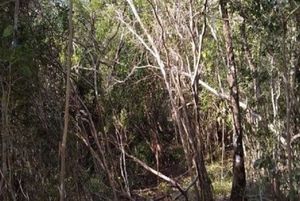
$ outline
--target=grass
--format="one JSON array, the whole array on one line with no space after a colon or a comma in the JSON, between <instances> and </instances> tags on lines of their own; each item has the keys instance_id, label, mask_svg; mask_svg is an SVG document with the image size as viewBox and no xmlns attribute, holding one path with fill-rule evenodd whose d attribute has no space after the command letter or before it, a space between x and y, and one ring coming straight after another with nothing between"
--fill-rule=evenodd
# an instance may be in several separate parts
<instances>
[{"instance_id":1,"label":"grass","mask_svg":"<svg viewBox=\"0 0 300 201\"><path fill-rule=\"evenodd\" d=\"M222 170L222 164L219 162L212 163L207 166L207 170L209 175L212 182L213 189L213 193L216 198L220 198L227 197L230 195L231 187L232 181L231 183L232 176L231 167L230 169L231 162L229 161L224 161L224 166ZM223 169L223 179L221 174Z\"/></svg>"}]
</instances>

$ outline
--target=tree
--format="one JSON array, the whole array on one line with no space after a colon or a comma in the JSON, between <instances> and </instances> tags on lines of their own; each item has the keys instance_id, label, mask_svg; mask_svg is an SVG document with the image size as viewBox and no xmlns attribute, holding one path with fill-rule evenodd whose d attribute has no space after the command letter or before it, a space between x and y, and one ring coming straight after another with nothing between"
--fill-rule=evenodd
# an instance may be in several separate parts
<instances>
[{"instance_id":1,"label":"tree","mask_svg":"<svg viewBox=\"0 0 300 201\"><path fill-rule=\"evenodd\" d=\"M28 0L18 1L5 0L0 2L0 92L1 98L0 145L1 149L0 188L0 200L141 200L145 199L166 200L209 200L223 198L234 200L299 200L300 137L299 130L299 4L296 0L282 1L274 0L262 1L188 1L128 0L124 1L106 0L72 0L73 7L70 12L69 1L53 0L48 1ZM73 29L73 40L69 41Z\"/></svg>"},{"instance_id":2,"label":"tree","mask_svg":"<svg viewBox=\"0 0 300 201\"><path fill-rule=\"evenodd\" d=\"M201 70L201 64L200 64L202 49L202 45L206 28L206 20L203 16L201 33L197 28L197 24L193 18L194 11L192 2L182 5L187 7L189 10L183 11L190 16L189 20L189 24L183 24L182 34L187 34L189 39L192 44L192 51L193 55L191 61L191 66L188 59L187 63L182 59L188 55L186 49L182 48L174 47L174 44L169 42L171 40L169 31L180 38L182 33L170 30L169 23L178 23L171 21L171 16L165 16L161 15L162 9L158 8L164 8L174 15L179 14L174 11L169 9L168 4L163 3L159 6L159 2L148 2L152 11L153 18L157 27L152 27L160 31L160 33L151 33L142 20L132 0L127 0L135 19L138 23L142 31L141 34L121 17L119 18L128 29L147 50L155 61L165 84L166 91L168 92L172 111L174 114L173 119L178 131L185 153L189 169L191 170L194 163L196 172L193 176L198 177L198 183L199 187L195 187L198 200L213 200L212 189L210 181L205 167L204 158L202 154L203 146L203 142L199 127L199 123L200 118L198 98L198 83ZM190 93L186 95L191 97L193 109L189 109L187 105L190 100L185 97L184 90L188 89ZM159 34L162 36L161 41L155 42L154 36L150 34ZM203 1L202 13L206 12L207 6L207 1ZM151 67L154 64L147 64ZM187 79L181 76L186 75ZM190 111L194 115L190 116Z\"/></svg>"},{"instance_id":3,"label":"tree","mask_svg":"<svg viewBox=\"0 0 300 201\"><path fill-rule=\"evenodd\" d=\"M223 21L223 26L225 42L228 73L227 78L230 90L230 106L232 114L232 122L234 131L233 142L233 175L231 195L231 201L240 201L244 200L245 194L246 179L244 163L243 137L243 135L241 120L241 113L239 103L239 90L238 85L237 70L235 62L232 41L231 31L229 21L229 17L227 9L227 0L220 0L221 13Z\"/></svg>"},{"instance_id":4,"label":"tree","mask_svg":"<svg viewBox=\"0 0 300 201\"><path fill-rule=\"evenodd\" d=\"M60 193L60 201L64 201L66 196L65 187L65 182L66 162L66 153L67 137L68 133L69 117L69 110L71 87L70 78L72 63L73 33L73 19L72 14L73 16L73 1L71 0L69 2L69 11L68 15L69 23L69 27L68 48L67 52L66 73L66 97L65 101L64 120L64 125L62 141L61 146L61 153L60 151L61 156L61 160L60 181L60 185L59 189Z\"/></svg>"}]
</instances>

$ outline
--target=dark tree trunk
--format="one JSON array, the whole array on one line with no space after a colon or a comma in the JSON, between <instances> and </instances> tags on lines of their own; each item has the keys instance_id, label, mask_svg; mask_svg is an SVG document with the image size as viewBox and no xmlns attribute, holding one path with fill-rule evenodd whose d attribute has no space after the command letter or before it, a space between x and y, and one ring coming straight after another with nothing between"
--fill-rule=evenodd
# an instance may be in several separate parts
<instances>
[{"instance_id":1,"label":"dark tree trunk","mask_svg":"<svg viewBox=\"0 0 300 201\"><path fill-rule=\"evenodd\" d=\"M220 0L221 11L223 22L223 28L224 36L226 44L226 54L227 60L228 74L227 78L230 89L230 95L231 109L233 117L233 125L234 129L233 140L233 146L234 150L233 159L233 177L231 195L231 201L240 201L244 200L245 188L246 183L244 162L243 141L242 137L243 137L241 122L241 117L239 103L239 98L237 77L236 68L234 57L232 41L231 32L228 13L226 0Z\"/></svg>"}]
</instances>

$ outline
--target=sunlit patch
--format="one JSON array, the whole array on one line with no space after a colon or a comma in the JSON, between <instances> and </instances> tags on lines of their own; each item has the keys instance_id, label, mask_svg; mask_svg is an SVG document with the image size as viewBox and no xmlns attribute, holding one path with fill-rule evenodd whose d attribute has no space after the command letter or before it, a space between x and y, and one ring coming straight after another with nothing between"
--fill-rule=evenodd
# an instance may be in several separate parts
<instances>
[{"instance_id":1,"label":"sunlit patch","mask_svg":"<svg viewBox=\"0 0 300 201\"><path fill-rule=\"evenodd\" d=\"M238 166L241 162L241 157L238 155L235 156L235 161Z\"/></svg>"}]
</instances>

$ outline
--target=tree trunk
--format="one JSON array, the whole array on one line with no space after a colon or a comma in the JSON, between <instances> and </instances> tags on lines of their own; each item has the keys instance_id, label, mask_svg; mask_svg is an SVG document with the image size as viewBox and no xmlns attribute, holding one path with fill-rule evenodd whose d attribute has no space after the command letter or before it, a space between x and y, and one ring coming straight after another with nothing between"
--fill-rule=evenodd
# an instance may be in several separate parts
<instances>
[{"instance_id":1,"label":"tree trunk","mask_svg":"<svg viewBox=\"0 0 300 201\"><path fill-rule=\"evenodd\" d=\"M2 92L1 101L1 138L2 152L1 156L2 162L2 170L1 175L0 188L1 192L4 192L5 188L8 184L7 183L8 170L7 165L7 155L8 150L7 146L8 142L8 135L9 137L7 126L8 128L8 121L7 123L8 118L7 117L8 115L7 92L4 86L3 82L4 82L0 76L1 88ZM4 193L3 197L7 196Z\"/></svg>"},{"instance_id":2,"label":"tree trunk","mask_svg":"<svg viewBox=\"0 0 300 201\"><path fill-rule=\"evenodd\" d=\"M175 112L175 120L177 123L178 127L183 128L180 131L182 136L186 136L190 148L185 148L189 150L187 158L193 158L192 159L196 169L196 175L194 175L198 177L198 185L195 189L197 197L197 200L202 201L213 201L212 186L206 169L203 155L202 150L202 141L203 143L202 137L199 131L199 122L198 97L197 86L196 81L194 86L193 84L193 92L194 116L192 121L189 115L189 112L186 106L187 105L181 89L178 83L175 83L178 95L180 99L180 103L181 111L177 110L176 105L172 105ZM190 154L194 156L192 157L190 155Z\"/></svg>"},{"instance_id":3,"label":"tree trunk","mask_svg":"<svg viewBox=\"0 0 300 201\"><path fill-rule=\"evenodd\" d=\"M10 111L9 109L10 105L11 93L13 84L12 75L12 62L10 62L7 67L7 75L0 76L1 92L1 129L0 131L1 137L2 153L1 151L2 167L0 185L0 196L3 192L3 199L6 199L16 201L16 195L14 191L12 177L13 177L11 163L10 163L12 155L12 138L10 134ZM18 23L19 15L20 1L16 0L14 6L13 32L12 46L13 52L15 52L15 48L17 44L18 30Z\"/></svg>"},{"instance_id":4,"label":"tree trunk","mask_svg":"<svg viewBox=\"0 0 300 201\"><path fill-rule=\"evenodd\" d=\"M67 67L66 88L65 108L64 115L64 125L62 141L61 146L61 159L60 180L60 189L59 187L60 193L60 201L64 201L65 199L66 194L65 189L65 182L64 184L66 168L65 162L66 158L66 148L67 138L69 119L69 108L70 90L71 86L70 85L70 72L72 63L71 60L72 55L73 31L73 24L72 20L73 10L72 0L69 0L69 29L68 45L67 56L67 63L66 67Z\"/></svg>"},{"instance_id":5,"label":"tree trunk","mask_svg":"<svg viewBox=\"0 0 300 201\"><path fill-rule=\"evenodd\" d=\"M196 165L199 183L199 186L201 191L201 195L200 199L202 200L209 201L213 201L213 197L211 181L210 181L205 165L205 163L202 151L203 149L203 141L202 136L200 132L200 116L198 104L198 81L199 75L197 75L195 79L196 81L192 87L193 87L193 92L194 112L194 121L193 130L194 136L191 136L195 138L194 142L194 146Z\"/></svg>"},{"instance_id":6,"label":"tree trunk","mask_svg":"<svg viewBox=\"0 0 300 201\"><path fill-rule=\"evenodd\" d=\"M223 21L223 30L226 44L226 51L228 74L227 79L230 89L230 95L231 109L233 117L232 119L233 123L234 130L233 139L233 147L234 151L233 156L233 177L231 195L231 201L240 201L244 200L245 192L245 187L246 183L244 162L243 139L242 127L241 122L241 117L239 103L239 98L237 77L235 61L234 60L234 55L232 41L230 24L229 23L229 18L227 8L227 4L226 0L220 0L221 13Z\"/></svg>"},{"instance_id":7,"label":"tree trunk","mask_svg":"<svg viewBox=\"0 0 300 201\"><path fill-rule=\"evenodd\" d=\"M289 196L289 200L292 201L294 200L293 194L294 192L293 184L292 165L292 159L291 138L291 106L290 89L291 91L290 84L290 72L289 68L287 64L287 57L286 59L287 51L286 43L287 31L287 23L285 19L284 19L282 23L283 28L284 32L283 33L282 48L283 62L282 66L284 67L284 75L285 89L286 109L285 127L286 135L286 140L287 160L287 168L289 181L288 184L290 193Z\"/></svg>"}]
</instances>

